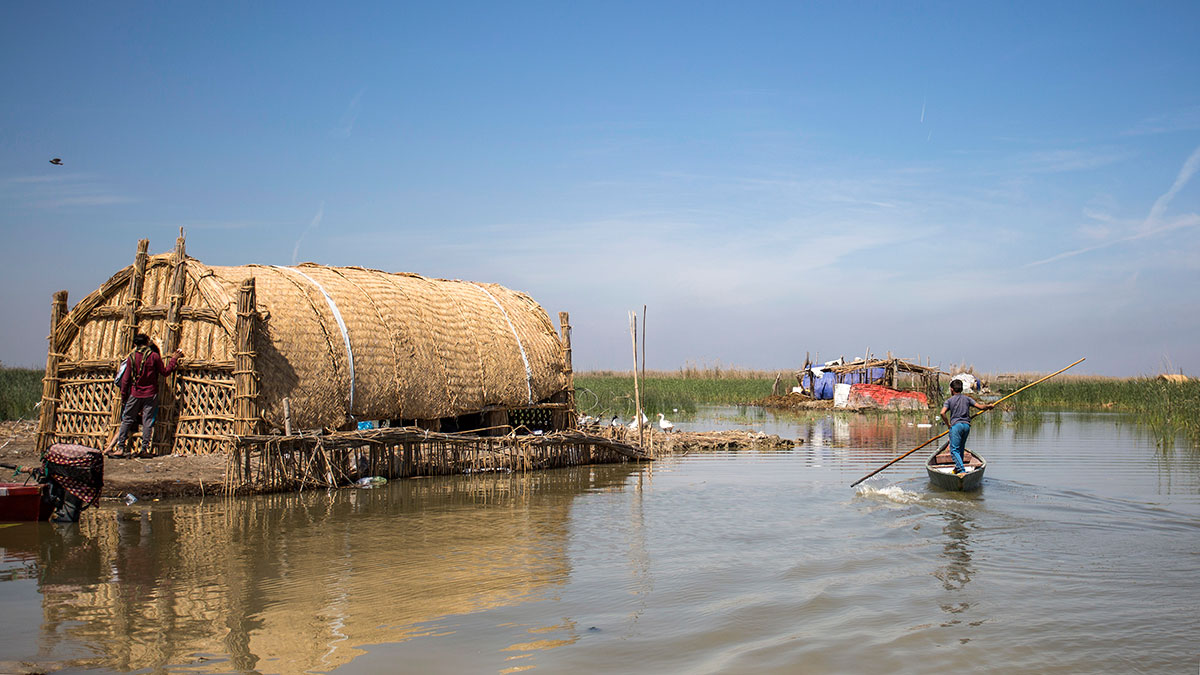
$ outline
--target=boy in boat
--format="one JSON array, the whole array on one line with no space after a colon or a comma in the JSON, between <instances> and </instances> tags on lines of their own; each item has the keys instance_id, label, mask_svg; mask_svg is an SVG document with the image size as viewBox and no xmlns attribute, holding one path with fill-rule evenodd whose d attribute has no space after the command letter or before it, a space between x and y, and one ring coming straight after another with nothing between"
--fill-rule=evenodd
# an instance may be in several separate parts
<instances>
[{"instance_id":1,"label":"boy in boat","mask_svg":"<svg viewBox=\"0 0 1200 675\"><path fill-rule=\"evenodd\" d=\"M164 363L157 348L145 334L137 334L133 340L135 348L128 358L128 365L122 377L120 386L123 395L127 396L123 409L120 429L114 442L106 453L109 457L126 457L125 444L128 436L135 427L140 416L142 431L140 456L150 456L150 449L157 409L158 378L171 372L176 368L179 358L183 356L182 350L175 350L168 363Z\"/></svg>"},{"instance_id":2,"label":"boy in boat","mask_svg":"<svg viewBox=\"0 0 1200 675\"><path fill-rule=\"evenodd\" d=\"M989 410L996 407L992 404L982 404L978 403L968 396L963 394L963 382L957 379L950 382L952 396L946 400L940 412L940 416L949 428L949 447L956 466L953 473L958 474L966 473L963 461L963 453L970 430L971 408L982 410Z\"/></svg>"}]
</instances>

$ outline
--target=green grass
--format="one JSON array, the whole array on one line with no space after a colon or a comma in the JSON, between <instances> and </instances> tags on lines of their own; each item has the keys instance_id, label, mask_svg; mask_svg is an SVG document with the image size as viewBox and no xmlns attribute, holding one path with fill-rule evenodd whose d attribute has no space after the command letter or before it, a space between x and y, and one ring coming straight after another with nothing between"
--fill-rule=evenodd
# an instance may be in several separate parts
<instances>
[{"instance_id":1,"label":"green grass","mask_svg":"<svg viewBox=\"0 0 1200 675\"><path fill-rule=\"evenodd\" d=\"M35 404L40 400L42 385L43 370L0 367L0 420L32 419L35 414Z\"/></svg>"}]
</instances>

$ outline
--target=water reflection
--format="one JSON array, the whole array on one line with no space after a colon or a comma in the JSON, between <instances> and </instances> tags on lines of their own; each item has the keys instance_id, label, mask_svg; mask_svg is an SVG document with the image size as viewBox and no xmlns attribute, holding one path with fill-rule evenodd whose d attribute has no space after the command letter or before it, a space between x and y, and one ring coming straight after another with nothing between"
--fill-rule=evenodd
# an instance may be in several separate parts
<instances>
[{"instance_id":1,"label":"water reflection","mask_svg":"<svg viewBox=\"0 0 1200 675\"><path fill-rule=\"evenodd\" d=\"M973 519L961 512L954 510L946 510L939 515L946 520L941 532L946 536L942 553L946 563L935 570L934 576L940 580L944 589L954 595L939 604L941 610L949 615L940 626L949 627L961 624L971 605L963 592L975 571L972 561L972 548L968 536L974 528ZM971 638L960 638L960 642L967 643ZM968 625L976 626L983 622L972 622Z\"/></svg>"},{"instance_id":2,"label":"water reflection","mask_svg":"<svg viewBox=\"0 0 1200 675\"><path fill-rule=\"evenodd\" d=\"M961 591L970 580L974 569L971 563L972 552L968 538L971 527L971 519L960 513L953 511L946 511L941 514L946 521L942 532L948 537L943 546L943 554L947 562L933 574L942 582L945 591Z\"/></svg>"},{"instance_id":3,"label":"water reflection","mask_svg":"<svg viewBox=\"0 0 1200 675\"><path fill-rule=\"evenodd\" d=\"M25 561L41 595L43 620L36 657L66 667L135 670L190 664L195 671L294 672L336 669L363 653L364 646L454 631L438 619L537 600L565 583L571 570L566 553L569 510L575 496L588 490L621 488L634 467L586 467L524 475L414 480L389 484L385 489L268 497L213 503L100 510L78 526L54 532L45 524L3 533L5 567ZM636 575L648 579L644 548L631 552ZM520 650L553 648L557 640L511 646ZM69 647L70 658L55 659Z\"/></svg>"}]
</instances>

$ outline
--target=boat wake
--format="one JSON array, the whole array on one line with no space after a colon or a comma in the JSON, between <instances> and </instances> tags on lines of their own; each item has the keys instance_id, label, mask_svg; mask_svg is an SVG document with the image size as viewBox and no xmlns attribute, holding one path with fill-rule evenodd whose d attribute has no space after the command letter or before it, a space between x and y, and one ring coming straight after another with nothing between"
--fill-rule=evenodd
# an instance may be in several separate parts
<instances>
[{"instance_id":1,"label":"boat wake","mask_svg":"<svg viewBox=\"0 0 1200 675\"><path fill-rule=\"evenodd\" d=\"M896 484L884 485L872 485L867 482L857 487L857 494L862 497L873 498L878 498L899 504L912 504L927 501L928 493L907 490Z\"/></svg>"}]
</instances>

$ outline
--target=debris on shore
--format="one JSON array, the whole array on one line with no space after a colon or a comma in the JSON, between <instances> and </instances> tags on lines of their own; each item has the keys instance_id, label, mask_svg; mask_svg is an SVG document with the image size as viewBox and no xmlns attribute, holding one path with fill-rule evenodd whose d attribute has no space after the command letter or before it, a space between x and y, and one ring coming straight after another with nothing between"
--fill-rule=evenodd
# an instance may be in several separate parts
<instances>
[{"instance_id":1,"label":"debris on shore","mask_svg":"<svg viewBox=\"0 0 1200 675\"><path fill-rule=\"evenodd\" d=\"M745 430L732 430L728 431L696 432L674 432L667 434L655 434L655 453L687 453L697 451L722 451L748 449L763 450L785 450L790 449L802 443L802 439L786 439L777 435Z\"/></svg>"}]
</instances>

